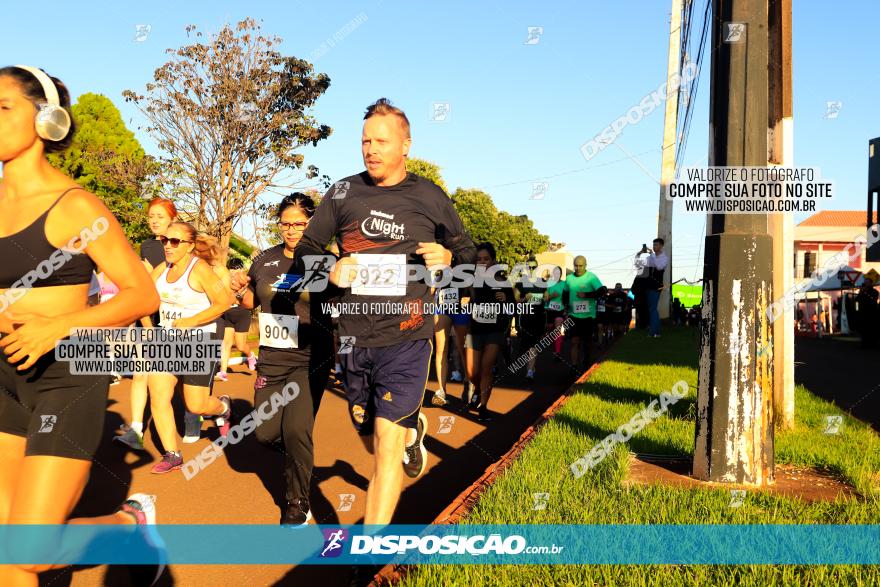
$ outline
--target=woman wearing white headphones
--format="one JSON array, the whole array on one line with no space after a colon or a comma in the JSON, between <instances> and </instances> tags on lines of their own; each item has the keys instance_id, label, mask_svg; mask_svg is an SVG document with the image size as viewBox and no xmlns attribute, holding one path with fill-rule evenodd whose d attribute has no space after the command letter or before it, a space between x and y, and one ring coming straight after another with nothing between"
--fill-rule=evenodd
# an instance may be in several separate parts
<instances>
[{"instance_id":1,"label":"woman wearing white headphones","mask_svg":"<svg viewBox=\"0 0 880 587\"><path fill-rule=\"evenodd\" d=\"M0 188L0 326L0 434L0 524L80 525L85 524L147 524L155 521L154 498L139 493L132 496L116 512L102 517L67 520L85 488L102 431L109 386L109 375L71 375L70 363L54 360L55 343L69 336L71 328L122 327L158 309L159 300L146 269L133 251L114 216L99 199L50 165L45 154L66 150L73 140L69 93L63 84L35 68L17 66L0 68L0 160L4 164ZM0 586L37 586L39 572L63 566L47 562L0 566ZM119 287L119 294L104 304L88 306L89 279L97 266Z\"/></svg>"}]
</instances>

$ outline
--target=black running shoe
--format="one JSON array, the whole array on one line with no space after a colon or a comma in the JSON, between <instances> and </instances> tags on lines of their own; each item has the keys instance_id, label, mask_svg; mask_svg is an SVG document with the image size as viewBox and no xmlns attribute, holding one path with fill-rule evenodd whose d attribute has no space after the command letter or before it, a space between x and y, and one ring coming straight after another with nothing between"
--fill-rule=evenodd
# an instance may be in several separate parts
<instances>
[{"instance_id":1,"label":"black running shoe","mask_svg":"<svg viewBox=\"0 0 880 587\"><path fill-rule=\"evenodd\" d=\"M287 501L283 511L280 524L287 527L292 527L305 526L312 518L309 502L305 497Z\"/></svg>"},{"instance_id":2,"label":"black running shoe","mask_svg":"<svg viewBox=\"0 0 880 587\"><path fill-rule=\"evenodd\" d=\"M382 568L382 565L370 564L365 564L361 565L351 566L350 587L367 587L373 583L375 577Z\"/></svg>"},{"instance_id":3,"label":"black running shoe","mask_svg":"<svg viewBox=\"0 0 880 587\"><path fill-rule=\"evenodd\" d=\"M479 390L475 389L472 394L470 398L468 403L470 409L475 410L479 408L481 399L481 394Z\"/></svg>"},{"instance_id":4,"label":"black running shoe","mask_svg":"<svg viewBox=\"0 0 880 587\"><path fill-rule=\"evenodd\" d=\"M407 475L412 478L417 478L423 473L426 467L427 453L423 443L428 425L427 417L422 413L420 413L418 419L417 436L413 444L405 447L403 462L404 469Z\"/></svg>"},{"instance_id":5,"label":"black running shoe","mask_svg":"<svg viewBox=\"0 0 880 587\"><path fill-rule=\"evenodd\" d=\"M479 422L487 423L492 421L492 417L488 409L484 406L480 406L478 414L478 418L477 418Z\"/></svg>"}]
</instances>

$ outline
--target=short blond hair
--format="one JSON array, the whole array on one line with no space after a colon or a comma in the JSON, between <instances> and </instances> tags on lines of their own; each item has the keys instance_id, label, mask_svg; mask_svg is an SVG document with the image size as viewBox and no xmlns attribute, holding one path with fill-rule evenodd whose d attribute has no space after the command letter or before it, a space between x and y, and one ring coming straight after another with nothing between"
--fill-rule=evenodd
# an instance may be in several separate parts
<instances>
[{"instance_id":1,"label":"short blond hair","mask_svg":"<svg viewBox=\"0 0 880 587\"><path fill-rule=\"evenodd\" d=\"M400 122L402 128L407 139L411 138L410 131L410 124L406 115L402 110L392 105L392 102L386 98L381 98L367 107L364 119L364 121L374 116L395 115Z\"/></svg>"}]
</instances>

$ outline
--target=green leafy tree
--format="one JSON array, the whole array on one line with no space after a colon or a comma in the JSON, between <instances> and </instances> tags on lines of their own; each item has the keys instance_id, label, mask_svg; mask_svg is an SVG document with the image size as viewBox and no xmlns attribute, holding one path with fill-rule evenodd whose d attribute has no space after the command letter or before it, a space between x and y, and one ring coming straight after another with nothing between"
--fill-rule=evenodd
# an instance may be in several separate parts
<instances>
[{"instance_id":1,"label":"green leafy tree","mask_svg":"<svg viewBox=\"0 0 880 587\"><path fill-rule=\"evenodd\" d=\"M117 218L130 241L136 243L150 236L145 210L145 200L157 192L156 174L158 170L155 161L145 153L133 132L126 127L119 111L109 98L102 95L89 93L81 95L71 109L78 128L71 147L62 153L49 154L48 158L52 165L71 176L78 184L97 195Z\"/></svg>"},{"instance_id":2,"label":"green leafy tree","mask_svg":"<svg viewBox=\"0 0 880 587\"><path fill-rule=\"evenodd\" d=\"M286 190L292 188L291 178L303 173L308 178L318 177L318 170L313 166L304 167L303 147L316 145L331 134L331 127L319 123L310 110L331 84L328 75L315 73L310 62L278 53L281 38L264 36L256 20L248 18L200 42L167 51L173 58L156 70L143 96L127 89L122 96L136 105L149 121L148 131L155 137L164 156L163 164L176 172L178 186L183 192L183 207L191 211L199 228L218 238L223 249L227 249L235 225L245 216L260 217L260 197L274 189ZM185 30L199 39L204 36L191 25Z\"/></svg>"},{"instance_id":3,"label":"green leafy tree","mask_svg":"<svg viewBox=\"0 0 880 587\"><path fill-rule=\"evenodd\" d=\"M525 261L530 254L536 254L547 250L550 244L548 236L541 233L534 227L533 222L525 215L515 216L501 210L496 220L496 235L495 240L500 243L500 247L504 252L504 256L501 262L506 263L512 267L516 263ZM500 258L502 253L498 252Z\"/></svg>"},{"instance_id":4,"label":"green leafy tree","mask_svg":"<svg viewBox=\"0 0 880 587\"><path fill-rule=\"evenodd\" d=\"M454 205L468 233L476 243L490 241L494 236L498 211L488 194L479 190L458 188L452 195Z\"/></svg>"},{"instance_id":5,"label":"green leafy tree","mask_svg":"<svg viewBox=\"0 0 880 587\"><path fill-rule=\"evenodd\" d=\"M408 158L405 165L407 171L428 179L440 187L445 193L449 193L447 186L441 175L441 168L436 164L426 160L417 158Z\"/></svg>"},{"instance_id":6,"label":"green leafy tree","mask_svg":"<svg viewBox=\"0 0 880 587\"><path fill-rule=\"evenodd\" d=\"M525 216L515 216L497 209L489 194L479 190L458 188L452 196L454 205L468 233L475 243L486 242L492 243L496 250L498 261L512 267L517 263L525 261L529 253L540 253L549 247L549 238L535 229L533 223Z\"/></svg>"}]
</instances>

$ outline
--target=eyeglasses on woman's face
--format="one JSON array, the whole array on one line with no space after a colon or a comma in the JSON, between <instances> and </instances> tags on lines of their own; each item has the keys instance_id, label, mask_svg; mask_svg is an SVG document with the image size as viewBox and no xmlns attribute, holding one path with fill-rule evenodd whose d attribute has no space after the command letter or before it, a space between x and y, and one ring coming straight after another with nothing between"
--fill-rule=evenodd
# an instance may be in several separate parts
<instances>
[{"instance_id":1,"label":"eyeglasses on woman's face","mask_svg":"<svg viewBox=\"0 0 880 587\"><path fill-rule=\"evenodd\" d=\"M306 229L308 225L308 221L300 221L291 223L287 222L278 222L278 227L283 231L293 230L298 232L302 232Z\"/></svg>"}]
</instances>

